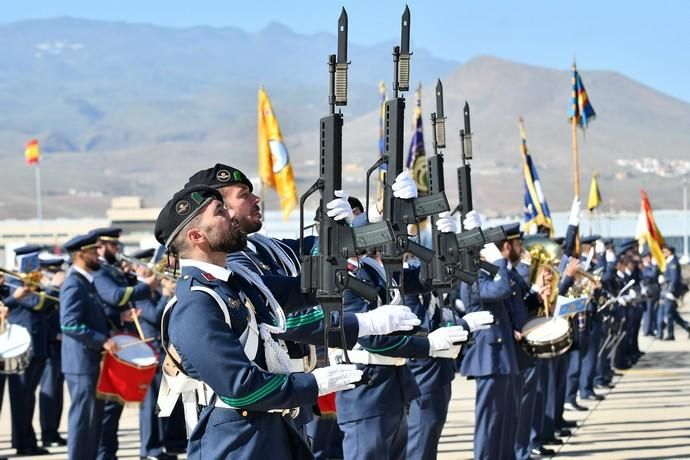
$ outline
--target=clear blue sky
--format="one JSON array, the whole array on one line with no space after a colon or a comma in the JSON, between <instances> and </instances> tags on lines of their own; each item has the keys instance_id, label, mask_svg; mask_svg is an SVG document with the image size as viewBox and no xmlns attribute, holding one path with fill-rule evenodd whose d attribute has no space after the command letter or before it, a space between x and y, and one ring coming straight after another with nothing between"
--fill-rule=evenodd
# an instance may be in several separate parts
<instances>
[{"instance_id":1,"label":"clear blue sky","mask_svg":"<svg viewBox=\"0 0 690 460\"><path fill-rule=\"evenodd\" d=\"M474 0L411 0L413 46L426 48L435 55L460 61L482 54L492 55L531 64L568 69L575 54L580 69L596 69L617 71L665 93L690 102L690 2L679 0L578 0L570 1L544 0ZM25 0L3 2L0 21L7 23L25 19L68 16L116 21L143 22L175 27L201 26L233 26L256 32L275 20L299 32L334 31L340 6L347 7L350 21L350 42L362 44L381 42L398 36L400 18L405 2L389 0L335 1L327 0L263 1L197 0Z\"/></svg>"}]
</instances>

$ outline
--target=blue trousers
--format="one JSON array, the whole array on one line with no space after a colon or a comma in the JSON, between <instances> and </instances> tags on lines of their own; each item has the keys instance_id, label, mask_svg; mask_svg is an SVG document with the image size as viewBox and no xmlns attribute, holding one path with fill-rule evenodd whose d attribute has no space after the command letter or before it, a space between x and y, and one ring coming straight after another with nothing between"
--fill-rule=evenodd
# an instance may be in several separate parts
<instances>
[{"instance_id":1,"label":"blue trousers","mask_svg":"<svg viewBox=\"0 0 690 460\"><path fill-rule=\"evenodd\" d=\"M529 460L530 456L530 437L535 414L535 408L537 400L539 374L537 365L527 368L522 371L520 375L522 389L518 414L518 419L514 447L514 458L517 460Z\"/></svg>"},{"instance_id":2,"label":"blue trousers","mask_svg":"<svg viewBox=\"0 0 690 460\"><path fill-rule=\"evenodd\" d=\"M546 360L546 364L548 376L548 384L546 385L545 410L544 421L541 436L541 440L553 439L558 428L562 427L563 421L563 407L565 400L565 385L567 366L568 354Z\"/></svg>"},{"instance_id":3,"label":"blue trousers","mask_svg":"<svg viewBox=\"0 0 690 460\"><path fill-rule=\"evenodd\" d=\"M674 319L673 310L676 306L674 301L663 298L660 301L657 316L657 338L663 338L666 330L666 338L674 338Z\"/></svg>"},{"instance_id":4,"label":"blue trousers","mask_svg":"<svg viewBox=\"0 0 690 460\"><path fill-rule=\"evenodd\" d=\"M159 367L149 388L140 409L139 415L140 433L140 456L158 456L163 453L165 426L166 418L161 418L156 415L156 403L162 375Z\"/></svg>"},{"instance_id":5,"label":"blue trousers","mask_svg":"<svg viewBox=\"0 0 690 460\"><path fill-rule=\"evenodd\" d=\"M10 375L8 379L11 407L12 429L12 446L17 449L26 449L35 448L37 445L36 435L33 427L33 416L36 403L36 390L40 381L46 361L46 357L32 357L29 365L22 374Z\"/></svg>"},{"instance_id":6,"label":"blue trousers","mask_svg":"<svg viewBox=\"0 0 690 460\"><path fill-rule=\"evenodd\" d=\"M506 418L512 419L514 402L510 386L513 381L513 375L494 375L476 378L476 396L474 442L474 460L491 460L508 458L503 455L513 448L514 442L508 440L514 440L514 436L505 431ZM510 441L510 445L505 444Z\"/></svg>"},{"instance_id":7,"label":"blue trousers","mask_svg":"<svg viewBox=\"0 0 690 460\"><path fill-rule=\"evenodd\" d=\"M411 402L409 414L407 419L408 429L407 452L407 459L417 459L422 460L435 459L437 455L438 445L447 416L451 393L451 382L431 392L421 394L420 397Z\"/></svg>"},{"instance_id":8,"label":"blue trousers","mask_svg":"<svg viewBox=\"0 0 690 460\"><path fill-rule=\"evenodd\" d=\"M657 326L656 319L656 310L658 299L647 299L645 305L645 309L643 321L643 333L648 336L653 335L655 330Z\"/></svg>"},{"instance_id":9,"label":"blue trousers","mask_svg":"<svg viewBox=\"0 0 690 460\"><path fill-rule=\"evenodd\" d=\"M546 421L546 393L548 388L549 382L548 361L543 359L536 359L535 366L537 384L536 385L537 389L535 397L533 417L530 432L530 443L529 447L532 449L537 449L543 446L542 441L543 439L542 434L544 431L544 425ZM553 424L552 420L550 423Z\"/></svg>"},{"instance_id":10,"label":"blue trousers","mask_svg":"<svg viewBox=\"0 0 690 460\"><path fill-rule=\"evenodd\" d=\"M606 349L602 350L600 355L597 351L597 362L594 383L596 385L608 384L611 380L613 376L613 372L610 365L610 361L608 355L610 348L610 343L611 339L609 338L610 330L610 326L608 321L603 321L601 325L602 345L603 346L605 341L609 340L609 344Z\"/></svg>"},{"instance_id":11,"label":"blue trousers","mask_svg":"<svg viewBox=\"0 0 690 460\"><path fill-rule=\"evenodd\" d=\"M97 374L65 374L65 379L67 383L71 401L68 416L68 458L72 460L95 459L100 439L104 404L102 400L96 398Z\"/></svg>"},{"instance_id":12,"label":"blue trousers","mask_svg":"<svg viewBox=\"0 0 690 460\"><path fill-rule=\"evenodd\" d=\"M582 371L583 361L589 347L588 340L585 336L585 334L579 334L577 349L571 349L566 355L565 360L567 360L566 382L565 395L564 401L571 402L576 402L577 395L580 384L580 379Z\"/></svg>"},{"instance_id":13,"label":"blue trousers","mask_svg":"<svg viewBox=\"0 0 690 460\"><path fill-rule=\"evenodd\" d=\"M375 416L368 418L340 424L339 425L344 434L343 445L344 460L380 460L385 459L396 460L405 458L407 442L407 415L404 410L382 416Z\"/></svg>"},{"instance_id":14,"label":"blue trousers","mask_svg":"<svg viewBox=\"0 0 690 460\"><path fill-rule=\"evenodd\" d=\"M101 440L98 449L97 460L113 460L117 458L117 451L119 446L118 439L118 430L119 422L124 406L118 402L112 401L105 401L103 413Z\"/></svg>"},{"instance_id":15,"label":"blue trousers","mask_svg":"<svg viewBox=\"0 0 690 460\"><path fill-rule=\"evenodd\" d=\"M311 440L311 445L315 460L325 460L331 458L343 458L342 448L343 440L343 434L338 425L335 415L328 415L326 416L315 416L314 419L305 425L306 430L308 435Z\"/></svg>"},{"instance_id":16,"label":"blue trousers","mask_svg":"<svg viewBox=\"0 0 690 460\"><path fill-rule=\"evenodd\" d=\"M592 321L592 326L588 346L582 358L579 386L580 397L590 396L594 394L594 380L596 372L597 356L601 345L602 337L602 327L601 320L595 316Z\"/></svg>"},{"instance_id":17,"label":"blue trousers","mask_svg":"<svg viewBox=\"0 0 690 460\"><path fill-rule=\"evenodd\" d=\"M61 370L61 361L59 345L58 343L56 352L51 354L48 359L40 381L39 404L39 408L42 442L47 443L56 440L59 436L58 430L63 408L64 400L64 376Z\"/></svg>"}]
</instances>

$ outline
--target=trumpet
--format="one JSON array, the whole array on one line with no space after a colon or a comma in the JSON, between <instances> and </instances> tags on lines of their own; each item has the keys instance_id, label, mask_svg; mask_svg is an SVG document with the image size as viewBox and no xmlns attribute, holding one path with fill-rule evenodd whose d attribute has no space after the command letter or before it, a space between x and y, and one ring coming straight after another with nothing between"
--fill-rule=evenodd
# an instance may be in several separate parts
<instances>
[{"instance_id":1,"label":"trumpet","mask_svg":"<svg viewBox=\"0 0 690 460\"><path fill-rule=\"evenodd\" d=\"M38 270L27 273L23 273L10 270L0 267L0 273L22 282L22 283L26 288L35 293L44 297L49 300L59 303L59 297L53 296L45 293L45 287L42 285L41 280L42 274Z\"/></svg>"},{"instance_id":2,"label":"trumpet","mask_svg":"<svg viewBox=\"0 0 690 460\"><path fill-rule=\"evenodd\" d=\"M119 261L124 261L132 265L137 265L146 267L148 269L160 279L166 279L174 282L178 279L173 272L168 269L166 260L164 258L155 263L148 262L144 260L122 254L118 254Z\"/></svg>"}]
</instances>

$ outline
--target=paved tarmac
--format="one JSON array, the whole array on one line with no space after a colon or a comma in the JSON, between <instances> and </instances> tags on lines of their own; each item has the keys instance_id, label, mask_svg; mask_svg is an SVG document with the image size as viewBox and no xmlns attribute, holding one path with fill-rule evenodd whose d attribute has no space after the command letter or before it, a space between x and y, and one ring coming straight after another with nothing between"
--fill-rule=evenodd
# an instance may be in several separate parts
<instances>
[{"instance_id":1,"label":"paved tarmac","mask_svg":"<svg viewBox=\"0 0 690 460\"><path fill-rule=\"evenodd\" d=\"M591 409L586 412L565 412L566 418L577 421L579 426L557 452L557 459L690 459L690 340L683 330L676 327L676 341L664 341L640 336L640 349L646 353L634 367L615 379L616 387L605 393L606 399L597 403L586 401L581 403ZM472 457L474 405L474 383L458 376L453 385L453 396L448 418L439 447L439 459L468 459ZM121 421L119 459L138 458L138 408L126 408ZM0 419L0 456L12 457L15 451L10 448L11 431L8 393L6 388ZM51 455L34 458L66 458L66 448L50 448ZM686 305L682 312L683 317L690 318L690 308ZM63 437L66 426L66 408L61 426ZM39 425L36 411L34 426L38 429Z\"/></svg>"}]
</instances>

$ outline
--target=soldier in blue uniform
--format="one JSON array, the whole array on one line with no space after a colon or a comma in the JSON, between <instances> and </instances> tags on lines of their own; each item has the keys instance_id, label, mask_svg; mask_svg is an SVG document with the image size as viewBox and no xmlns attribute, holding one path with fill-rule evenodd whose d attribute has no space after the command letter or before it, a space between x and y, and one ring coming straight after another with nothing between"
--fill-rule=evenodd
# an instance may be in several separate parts
<instances>
[{"instance_id":1,"label":"soldier in blue uniform","mask_svg":"<svg viewBox=\"0 0 690 460\"><path fill-rule=\"evenodd\" d=\"M48 313L48 355L46 365L40 381L39 404L39 410L41 430L41 439L44 447L59 446L66 446L66 440L60 436L58 431L64 403L64 377L61 367L61 337L59 311L56 309ZM48 279L50 287L45 290L50 295L58 297L60 288L65 276L63 269L64 259L60 257L41 259L40 263L44 277Z\"/></svg>"},{"instance_id":2,"label":"soldier in blue uniform","mask_svg":"<svg viewBox=\"0 0 690 460\"><path fill-rule=\"evenodd\" d=\"M659 311L657 318L657 338L665 340L675 340L674 329L674 323L678 322L686 331L690 330L686 321L677 312L678 307L677 303L682 291L682 278L680 265L675 254L675 248L666 245L662 250L666 261L666 268L663 275L663 281L661 288Z\"/></svg>"},{"instance_id":3,"label":"soldier in blue uniform","mask_svg":"<svg viewBox=\"0 0 690 460\"><path fill-rule=\"evenodd\" d=\"M152 274L140 282L134 279L133 286L118 265L118 254L120 250L119 239L122 229L114 228L98 228L91 232L97 235L100 243L98 249L101 267L94 275L94 286L105 308L106 315L111 329L111 333L120 333L127 330L132 330L131 326L124 323L133 321L132 315L137 314L132 302L150 299L152 292L157 286L157 278ZM110 460L116 458L118 447L118 427L123 408L121 401L107 400L104 407L103 426L101 441L98 454L99 460Z\"/></svg>"},{"instance_id":4,"label":"soldier in blue uniform","mask_svg":"<svg viewBox=\"0 0 690 460\"><path fill-rule=\"evenodd\" d=\"M169 306L163 317L163 343L174 366L179 371L175 378L185 378L189 382L197 382L207 399L189 440L188 458L269 458L276 459L313 458L307 444L295 430L289 415L291 408L315 404L318 395L348 388L361 379L361 373L352 366L333 366L317 369L310 373L290 373L287 355L272 336L286 329L284 313L273 301L261 302L259 298L246 292L253 285L225 268L227 254L242 248L246 244L234 214L223 205L223 198L215 189L204 186L192 186L175 194L162 210L157 220L155 234L158 241L179 259L182 273L175 290L177 302Z\"/></svg>"},{"instance_id":5,"label":"soldier in blue uniform","mask_svg":"<svg viewBox=\"0 0 690 460\"><path fill-rule=\"evenodd\" d=\"M71 401L68 417L68 455L70 459L92 459L96 457L101 435L103 408L103 401L96 398L96 388L102 352L116 352L119 346L109 337L109 328L104 309L93 286L94 274L100 267L97 250L98 244L98 235L91 233L72 238L63 247L71 255L73 265L61 287L60 294L60 320L62 335L62 369L67 383Z\"/></svg>"},{"instance_id":6,"label":"soldier in blue uniform","mask_svg":"<svg viewBox=\"0 0 690 460\"><path fill-rule=\"evenodd\" d=\"M33 416L36 403L35 395L45 366L48 353L48 341L47 312L53 312L57 307L57 303L46 298L46 292L31 293L19 301L11 295L5 303L10 309L9 318L10 322L25 327L31 335L32 345L32 354L29 365L22 374L14 374L7 377L11 404L12 422L12 446L17 449L17 455L39 455L49 453L46 449L38 447L35 432L33 426ZM35 271L40 269L38 255L42 247L35 245L31 245L15 249L18 272L26 273ZM10 292L21 285L21 280L7 280L6 285Z\"/></svg>"},{"instance_id":7,"label":"soldier in blue uniform","mask_svg":"<svg viewBox=\"0 0 690 460\"><path fill-rule=\"evenodd\" d=\"M643 319L643 334L646 336L654 336L654 331L656 330L657 306L659 302L660 287L659 286L659 279L660 271L658 266L652 257L648 248L646 248L641 255L642 259L642 281L646 297L644 314Z\"/></svg>"}]
</instances>

